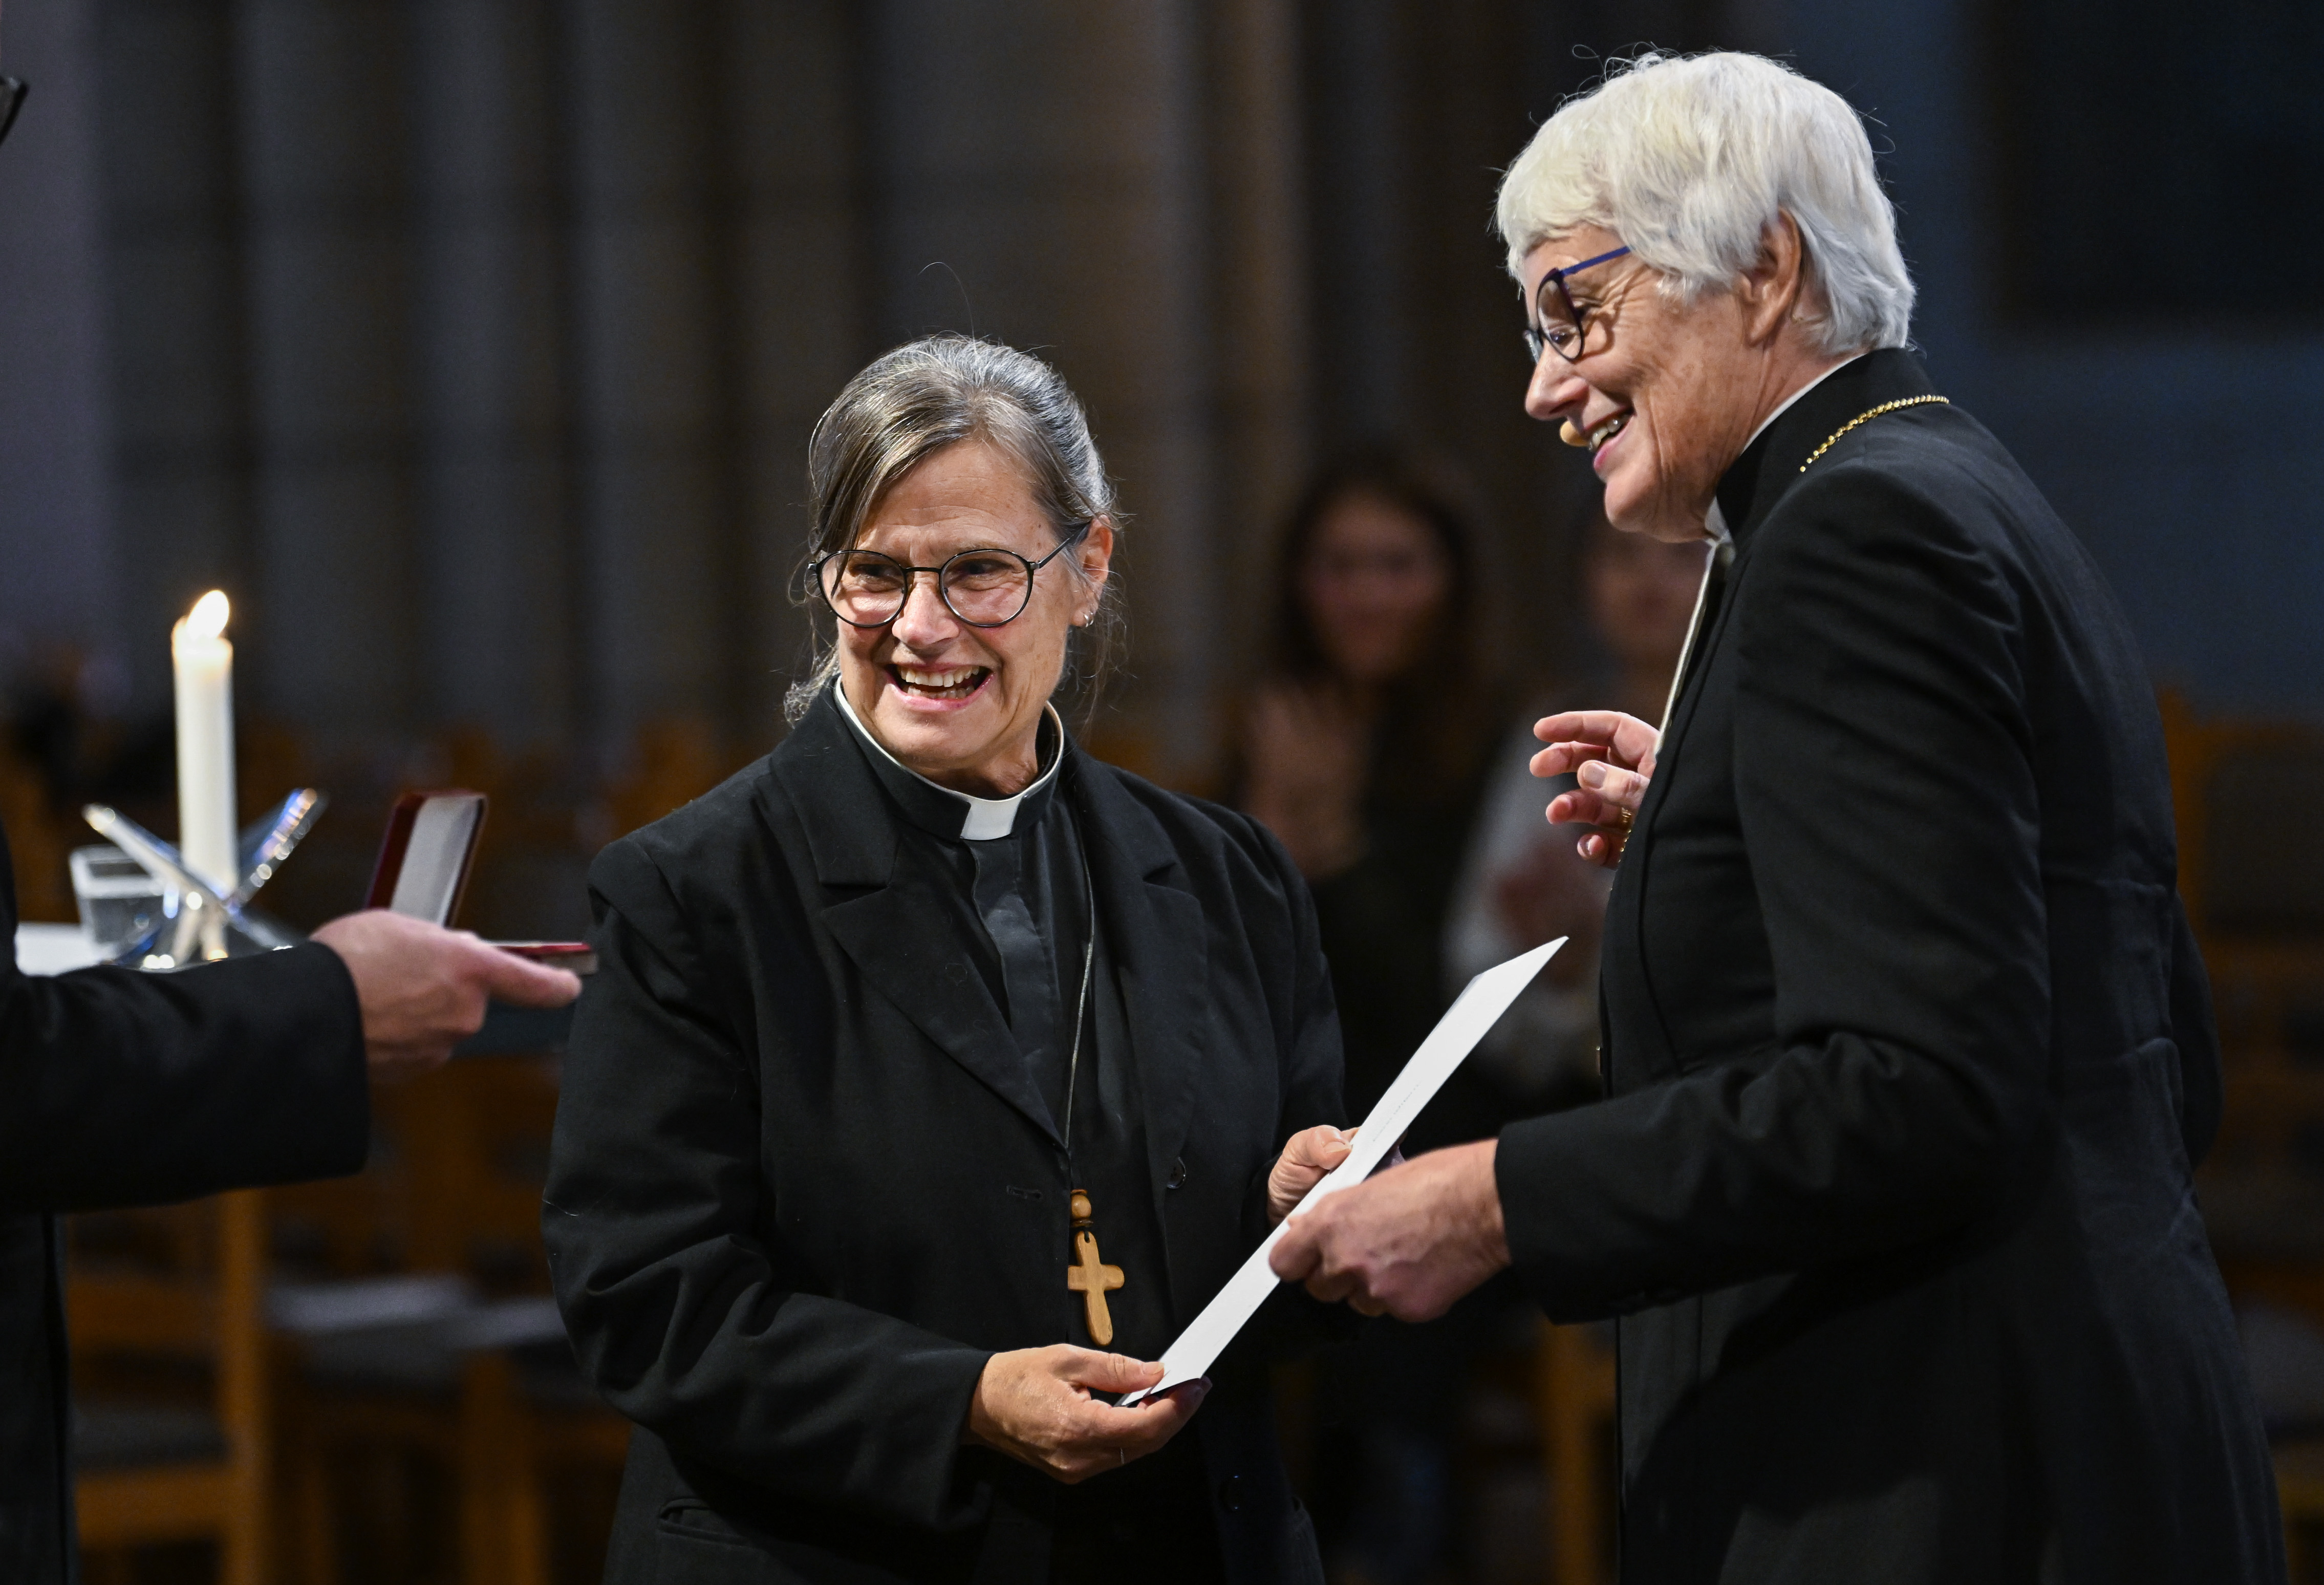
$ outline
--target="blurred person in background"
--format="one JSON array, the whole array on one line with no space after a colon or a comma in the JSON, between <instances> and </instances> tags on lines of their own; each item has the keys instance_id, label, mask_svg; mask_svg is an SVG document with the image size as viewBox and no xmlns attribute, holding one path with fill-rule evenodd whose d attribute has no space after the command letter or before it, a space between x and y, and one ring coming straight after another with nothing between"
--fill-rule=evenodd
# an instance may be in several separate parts
<instances>
[{"instance_id":1,"label":"blurred person in background","mask_svg":"<svg viewBox=\"0 0 2324 1585\"><path fill-rule=\"evenodd\" d=\"M1599 943L1611 872L1577 854L1572 839L1545 820L1545 800L1573 786L1570 773L1545 785L1529 770L1539 744L1532 726L1542 716L1603 699L1642 720L1661 721L1701 587L1706 550L1702 544L1674 544L1615 530L1594 507L1589 516L1580 571L1594 650L1578 681L1526 712L1495 763L1448 917L1445 949L1448 990L1455 991L1474 974L1545 941L1568 935L1569 944L1515 1002L1464 1066L1493 1114L1476 1133L1482 1138L1517 1118L1568 1107L1600 1096L1598 1001Z\"/></svg>"},{"instance_id":2,"label":"blurred person in background","mask_svg":"<svg viewBox=\"0 0 2324 1585\"><path fill-rule=\"evenodd\" d=\"M1360 1120L1392 1080L1445 1007L1436 972L1444 914L1503 713L1479 655L1481 626L1475 565L1478 518L1467 486L1443 465L1385 447L1355 454L1318 475L1291 512L1277 554L1268 673L1239 705L1227 796L1282 840L1312 890L1342 1018L1350 1115Z\"/></svg>"},{"instance_id":3,"label":"blurred person in background","mask_svg":"<svg viewBox=\"0 0 2324 1585\"><path fill-rule=\"evenodd\" d=\"M1310 886L1342 1024L1350 1120L1360 1121L1447 1006L1442 952L1446 911L1505 708L1478 654L1483 626L1475 565L1480 525L1468 484L1443 462L1383 446L1353 454L1318 474L1291 511L1277 553L1269 673L1240 705L1229 797L1280 836ZM1334 1579L1416 1585L1445 1569L1455 1548L1452 1458L1463 1385L1494 1311L1490 1295L1425 1327L1384 1322L1326 1358L1314 1387L1312 1503ZM1478 1138L1492 1122L1472 1082L1457 1075L1413 1129L1409 1148Z\"/></svg>"},{"instance_id":4,"label":"blurred person in background","mask_svg":"<svg viewBox=\"0 0 2324 1585\"><path fill-rule=\"evenodd\" d=\"M773 753L683 810L613 843L590 871L600 970L580 1005L565 1066L543 1223L559 1302L586 1373L635 1423L606 1571L615 1585L686 1579L1164 1585L1320 1579L1314 1537L1275 1448L1262 1325L1194 1383L1125 1409L1112 1397L1160 1380L1159 1354L1305 1190L1341 1159L1339 1037L1312 906L1284 849L1245 816L1167 792L1081 751L1051 702L1093 627L1101 675L1119 508L1080 403L1049 364L994 343L944 335L902 346L858 373L824 415L810 447L814 598L835 620L825 663L793 693L797 727ZM1303 1297L1273 1312L1274 1324L1334 1321Z\"/></svg>"},{"instance_id":5,"label":"blurred person in background","mask_svg":"<svg viewBox=\"0 0 2324 1585\"><path fill-rule=\"evenodd\" d=\"M20 972L13 948L18 922L12 852L0 830L0 926L8 946L0 964L0 1580L14 1585L64 1585L78 1577L60 1213L187 1200L230 1189L355 1173L370 1144L367 1079L432 1067L481 1025L491 996L539 1008L563 1005L578 992L576 977L493 949L472 935L374 909L333 920L303 945L160 975L106 966L42 978ZM0 141L27 95L22 82L0 77Z\"/></svg>"}]
</instances>

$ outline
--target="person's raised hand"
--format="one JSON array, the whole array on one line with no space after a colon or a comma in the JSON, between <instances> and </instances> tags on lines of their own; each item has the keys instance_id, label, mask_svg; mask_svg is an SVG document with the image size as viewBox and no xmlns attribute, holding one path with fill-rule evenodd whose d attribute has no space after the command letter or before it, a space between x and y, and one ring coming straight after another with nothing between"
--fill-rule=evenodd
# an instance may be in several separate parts
<instances>
[{"instance_id":1,"label":"person's raised hand","mask_svg":"<svg viewBox=\"0 0 2324 1585\"><path fill-rule=\"evenodd\" d=\"M1358 1130L1318 1125L1291 1136L1270 1170L1268 1181L1268 1211L1269 1226L1281 1222L1317 1184L1348 1156Z\"/></svg>"},{"instance_id":2,"label":"person's raised hand","mask_svg":"<svg viewBox=\"0 0 2324 1585\"><path fill-rule=\"evenodd\" d=\"M1547 779L1572 772L1580 786L1554 798L1545 812L1551 824L1576 824L1592 827L1579 840L1576 850L1591 862L1611 867L1619 856L1652 776L1660 734L1655 727L1624 713L1602 710L1565 712L1537 721L1534 735L1550 745L1535 755L1529 766L1534 776Z\"/></svg>"},{"instance_id":3,"label":"person's raised hand","mask_svg":"<svg viewBox=\"0 0 2324 1585\"><path fill-rule=\"evenodd\" d=\"M494 998L520 1006L553 1009L573 1001L580 990L579 979L568 972L531 963L484 943L472 933L456 932L389 911L374 909L336 918L315 931L311 939L337 952L355 982L369 1064L374 1075L395 1076L424 1070L444 1061L456 1044L481 1028L488 1001Z\"/></svg>"},{"instance_id":4,"label":"person's raised hand","mask_svg":"<svg viewBox=\"0 0 2324 1585\"><path fill-rule=\"evenodd\" d=\"M1093 1393L1125 1393L1150 1387L1163 1378L1162 1365L1063 1344L998 1353L989 1358L975 1387L963 1440L1000 1451L1069 1485L1108 1472L1159 1449L1190 1420L1210 1388L1207 1380L1193 1381L1122 1409L1099 1401Z\"/></svg>"},{"instance_id":5,"label":"person's raised hand","mask_svg":"<svg viewBox=\"0 0 2324 1585\"><path fill-rule=\"evenodd\" d=\"M1304 1284L1311 1295L1327 1302L1345 1301L1366 1315L1388 1313L1407 1322L1433 1319L1511 1262L1493 1168L1497 1141L1488 1140L1427 1153L1381 1171L1361 1184L1335 1193L1292 1221L1269 1257L1277 1277Z\"/></svg>"}]
</instances>

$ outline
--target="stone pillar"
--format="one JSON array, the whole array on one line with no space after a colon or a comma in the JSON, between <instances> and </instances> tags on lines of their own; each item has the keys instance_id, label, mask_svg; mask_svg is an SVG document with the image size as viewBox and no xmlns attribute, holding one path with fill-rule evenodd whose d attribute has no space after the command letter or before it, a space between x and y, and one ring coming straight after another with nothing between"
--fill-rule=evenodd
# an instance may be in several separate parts
<instances>
[{"instance_id":1,"label":"stone pillar","mask_svg":"<svg viewBox=\"0 0 2324 1585\"><path fill-rule=\"evenodd\" d=\"M235 157L231 13L210 0L99 0L95 41L101 113L101 170L106 259L94 279L106 296L106 391L113 432L109 463L124 655L137 712L167 712L170 696L169 624L205 589L221 585L247 596L255 589L255 559L250 537L251 456L244 339L247 322L240 253L241 175ZM27 128L12 136L4 162L14 162ZM5 31L11 48L23 22L13 19Z\"/></svg>"},{"instance_id":2,"label":"stone pillar","mask_svg":"<svg viewBox=\"0 0 2324 1585\"><path fill-rule=\"evenodd\" d=\"M726 189L715 91L716 9L687 0L568 0L565 5L567 180L574 194L569 256L576 294L573 403L581 509L575 564L581 581L582 669L593 731L602 749L618 751L641 723L676 717L716 720L729 713L727 657L748 612L731 570L739 533L737 496L727 464L726 242L713 217Z\"/></svg>"},{"instance_id":3,"label":"stone pillar","mask_svg":"<svg viewBox=\"0 0 2324 1585\"><path fill-rule=\"evenodd\" d=\"M372 738L410 725L419 656L413 520L407 119L410 100L401 0L239 0L234 76L244 192L255 465L255 589L240 592L238 686L260 705L288 716L326 743Z\"/></svg>"},{"instance_id":4,"label":"stone pillar","mask_svg":"<svg viewBox=\"0 0 2324 1585\"><path fill-rule=\"evenodd\" d=\"M1411 69L1397 0L1310 0L1305 19L1308 139L1315 152L1309 184L1317 274L1319 410L1326 443L1335 451L1352 443L1404 433L1410 418L1410 364L1415 328L1408 254L1412 247L1405 155L1411 141L1406 83Z\"/></svg>"},{"instance_id":5,"label":"stone pillar","mask_svg":"<svg viewBox=\"0 0 2324 1585\"><path fill-rule=\"evenodd\" d=\"M1406 88L1413 107L1408 146L1425 152L1428 167L1412 171L1406 211L1412 275L1407 311L1414 334L1404 411L1407 432L1451 453L1478 482L1488 512L1479 566L1489 569L1480 609L1464 615L1489 626L1487 653L1529 684L1545 676L1569 675L1594 640L1577 633L1580 601L1575 577L1576 529L1598 499L1598 484L1582 457L1522 410L1529 375L1521 337L1525 322L1522 292L1505 271L1505 248L1490 227L1500 174L1536 129L1527 112L1523 20L1498 0L1446 0L1407 14Z\"/></svg>"},{"instance_id":6,"label":"stone pillar","mask_svg":"<svg viewBox=\"0 0 2324 1585\"><path fill-rule=\"evenodd\" d=\"M1524 416L1523 306L1490 226L1499 178L1551 106L1526 103L1548 80L1566 87L1542 58L1580 69L1570 51L1595 35L1560 30L1603 0L1525 11L1491 0L1360 0L1347 6L1310 4L1306 10L1316 246L1319 407L1333 446L1380 436L1441 450L1477 480L1487 512L1480 564L1491 568L1485 608L1463 615L1488 627L1493 659L1528 683L1574 660L1573 533L1595 485L1546 428Z\"/></svg>"},{"instance_id":7,"label":"stone pillar","mask_svg":"<svg viewBox=\"0 0 2324 1585\"><path fill-rule=\"evenodd\" d=\"M46 5L13 8L0 40L0 69L33 84L33 95L0 161L0 552L10 573L0 584L0 646L69 642L114 652L122 631L109 532L111 445L104 346L104 217L99 207L101 151L94 97L97 47L96 7L88 0L49 0Z\"/></svg>"},{"instance_id":8,"label":"stone pillar","mask_svg":"<svg viewBox=\"0 0 2324 1585\"><path fill-rule=\"evenodd\" d=\"M780 735L782 695L807 660L809 613L791 598L808 530L805 467L807 436L816 418L874 350L866 235L861 213L865 184L857 85L861 60L847 0L798 0L774 6L759 0L726 0L721 88L731 164L733 277L727 336L739 358L732 428L742 493L741 532L728 576L747 600L747 619L726 664L739 672L730 731L738 750L765 748Z\"/></svg>"},{"instance_id":9,"label":"stone pillar","mask_svg":"<svg viewBox=\"0 0 2324 1585\"><path fill-rule=\"evenodd\" d=\"M547 0L417 0L407 15L412 93L415 280L414 351L418 418L417 554L422 605L420 701L431 721L483 723L506 742L561 739L576 725L576 679L584 649L574 621L578 589L568 557L575 509L567 475L564 353L569 318L554 31Z\"/></svg>"},{"instance_id":10,"label":"stone pillar","mask_svg":"<svg viewBox=\"0 0 2324 1585\"><path fill-rule=\"evenodd\" d=\"M1303 139L1299 39L1296 0L1222 0L1213 5L1207 121L1211 132L1217 385L1213 420L1222 479L1209 597L1232 645L1222 658L1226 677L1244 674L1263 649L1277 530L1313 463L1313 257L1307 244L1307 176ZM1326 333L1341 325L1335 312L1326 321Z\"/></svg>"},{"instance_id":11,"label":"stone pillar","mask_svg":"<svg viewBox=\"0 0 2324 1585\"><path fill-rule=\"evenodd\" d=\"M1107 7L1045 0L1008 6L964 6L936 0L882 0L866 8L875 249L882 292L877 324L886 343L938 327L973 328L1051 357L1090 406L1097 437L1134 517L1120 551L1133 632L1125 691L1152 727L1154 760L1163 768L1189 763L1204 751L1217 643L1213 578L1216 475L1211 403L1214 380L1199 5L1186 0Z\"/></svg>"}]
</instances>

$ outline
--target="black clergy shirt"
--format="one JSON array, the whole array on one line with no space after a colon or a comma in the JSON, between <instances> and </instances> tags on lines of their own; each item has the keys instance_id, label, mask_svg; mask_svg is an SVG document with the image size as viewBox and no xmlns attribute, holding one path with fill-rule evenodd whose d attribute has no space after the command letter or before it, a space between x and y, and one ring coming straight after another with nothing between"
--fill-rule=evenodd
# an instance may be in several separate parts
<instances>
[{"instance_id":1,"label":"black clergy shirt","mask_svg":"<svg viewBox=\"0 0 2324 1585\"><path fill-rule=\"evenodd\" d=\"M944 788L904 766L872 737L835 684L835 692L858 746L898 816L899 839L921 848L957 885L961 933L1048 1110L1051 1143L1070 1159L1069 1178L1092 1196L1095 1236L1104 1263L1122 1267L1126 1285L1106 1295L1115 1334L1106 1348L1139 1359L1157 1359L1173 1336L1161 1239L1145 1179L1146 1145L1120 991L1102 932L1092 954L1076 1081L1074 1077L1074 1029L1093 915L1084 849L1067 788L1075 751L1053 708L1045 714L1037 747L1040 772L1025 791L1009 799L984 799ZM1083 1297L1065 1286L1072 1249L1057 1251L1062 1340L1093 1347ZM1070 1141L1065 1133L1069 1086L1073 1091Z\"/></svg>"},{"instance_id":2,"label":"black clergy shirt","mask_svg":"<svg viewBox=\"0 0 2324 1585\"><path fill-rule=\"evenodd\" d=\"M857 744L897 815L900 840L920 846L956 884L961 932L1048 1109L1051 1139L1066 1159L1066 1179L1090 1194L1101 1259L1123 1270L1125 1285L1105 1295L1114 1331L1107 1350L1143 1359L1158 1359L1172 1337L1162 1237L1143 1178L1147 1152L1122 1000L1102 933L1096 931L1082 838L1069 797L1057 796L1073 774L1072 746L1054 709L1045 712L1037 745L1039 775L1014 798L986 799L945 788L905 767L872 738L835 683L835 691ZM1190 1521L1208 1506L1196 1441L1184 1436L1102 1482L1056 1489L1051 1585L1109 1580L1194 1585L1219 1578L1220 1564L1211 1525ZM1059 1249L1055 1276L1064 1340L1093 1348L1084 1298L1065 1285L1074 1250ZM1084 950L1089 949L1087 1008L1082 1007ZM1083 1024L1076 1062L1075 1023Z\"/></svg>"}]
</instances>

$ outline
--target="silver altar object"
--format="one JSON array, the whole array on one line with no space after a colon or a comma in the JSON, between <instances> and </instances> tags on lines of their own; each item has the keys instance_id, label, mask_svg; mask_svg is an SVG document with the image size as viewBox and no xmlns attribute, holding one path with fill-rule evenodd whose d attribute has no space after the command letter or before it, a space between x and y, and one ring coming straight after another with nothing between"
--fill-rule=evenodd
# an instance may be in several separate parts
<instances>
[{"instance_id":1,"label":"silver altar object","mask_svg":"<svg viewBox=\"0 0 2324 1585\"><path fill-rule=\"evenodd\" d=\"M143 868L161 889L160 917L135 938L112 946L108 963L160 972L219 957L275 950L298 944L304 936L249 906L253 898L277 872L327 805L327 797L315 788L293 790L270 816L243 831L239 846L239 874L233 889L223 895L187 867L178 849L107 806L90 804L82 812L88 825ZM207 927L222 919L222 929Z\"/></svg>"}]
</instances>

